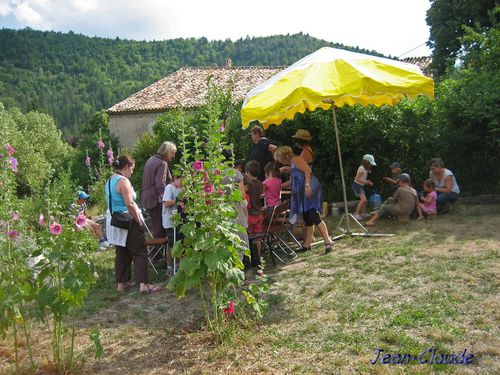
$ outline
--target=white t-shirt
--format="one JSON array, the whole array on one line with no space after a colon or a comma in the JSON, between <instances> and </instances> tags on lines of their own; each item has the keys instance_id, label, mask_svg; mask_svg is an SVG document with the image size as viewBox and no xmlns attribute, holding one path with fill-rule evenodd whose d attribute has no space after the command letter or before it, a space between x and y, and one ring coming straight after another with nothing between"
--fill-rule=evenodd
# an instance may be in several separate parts
<instances>
[{"instance_id":1,"label":"white t-shirt","mask_svg":"<svg viewBox=\"0 0 500 375\"><path fill-rule=\"evenodd\" d=\"M165 207L165 202L167 201L176 200L180 192L180 190L172 184L168 184L165 189L162 201L163 202L162 207L162 223L164 228L173 228L174 224L171 219L172 215L177 214L177 205L175 204L170 207Z\"/></svg>"},{"instance_id":2,"label":"white t-shirt","mask_svg":"<svg viewBox=\"0 0 500 375\"><path fill-rule=\"evenodd\" d=\"M364 167L362 164L358 169L356 175L357 177L361 172L361 179L366 181L367 180L368 172ZM364 186L365 184L366 183L362 183L356 180L356 178L355 177L355 182L359 185Z\"/></svg>"}]
</instances>

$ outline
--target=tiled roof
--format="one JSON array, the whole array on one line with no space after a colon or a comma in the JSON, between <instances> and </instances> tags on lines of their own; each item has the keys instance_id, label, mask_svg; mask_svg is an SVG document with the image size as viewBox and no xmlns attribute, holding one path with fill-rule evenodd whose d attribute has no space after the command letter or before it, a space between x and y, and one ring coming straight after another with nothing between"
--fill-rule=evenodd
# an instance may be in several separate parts
<instances>
[{"instance_id":1,"label":"tiled roof","mask_svg":"<svg viewBox=\"0 0 500 375\"><path fill-rule=\"evenodd\" d=\"M190 67L185 67L167 76L109 108L108 113L160 112L172 108L192 108L204 105L207 92L207 81L210 76L213 83L220 87L229 87L231 80L234 80L233 101L243 100L249 90L270 78L284 68L282 67L202 67L198 68Z\"/></svg>"},{"instance_id":2,"label":"tiled roof","mask_svg":"<svg viewBox=\"0 0 500 375\"><path fill-rule=\"evenodd\" d=\"M419 57L410 57L401 59L400 61L416 65L420 68L425 75L430 77L431 75L430 69L430 65L432 61L432 57L428 56L423 56Z\"/></svg>"}]
</instances>

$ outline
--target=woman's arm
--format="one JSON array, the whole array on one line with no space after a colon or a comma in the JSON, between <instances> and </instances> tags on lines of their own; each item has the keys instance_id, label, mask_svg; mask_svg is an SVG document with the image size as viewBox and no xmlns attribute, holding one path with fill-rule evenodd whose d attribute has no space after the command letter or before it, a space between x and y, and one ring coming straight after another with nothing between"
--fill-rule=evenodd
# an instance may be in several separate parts
<instances>
[{"instance_id":1,"label":"woman's arm","mask_svg":"<svg viewBox=\"0 0 500 375\"><path fill-rule=\"evenodd\" d=\"M452 176L450 175L451 176L447 176L445 180L445 187L443 188L435 188L436 192L446 193L450 193L452 190Z\"/></svg>"},{"instance_id":2,"label":"woman's arm","mask_svg":"<svg viewBox=\"0 0 500 375\"><path fill-rule=\"evenodd\" d=\"M136 222L141 226L143 225L140 216L139 209L133 199L132 195L133 189L130 182L127 178L123 178L118 181L116 190L123 196L124 202L127 207L129 212L133 217Z\"/></svg>"}]
</instances>

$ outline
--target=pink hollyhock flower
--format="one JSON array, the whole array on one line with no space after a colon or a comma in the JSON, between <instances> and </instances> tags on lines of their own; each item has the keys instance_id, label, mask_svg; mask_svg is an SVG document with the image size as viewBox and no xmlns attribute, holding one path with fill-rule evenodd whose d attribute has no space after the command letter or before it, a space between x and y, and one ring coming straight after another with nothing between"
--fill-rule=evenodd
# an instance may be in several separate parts
<instances>
[{"instance_id":1,"label":"pink hollyhock flower","mask_svg":"<svg viewBox=\"0 0 500 375\"><path fill-rule=\"evenodd\" d=\"M88 167L90 167L91 163L91 160L89 156L86 156L85 161L85 165Z\"/></svg>"},{"instance_id":2,"label":"pink hollyhock flower","mask_svg":"<svg viewBox=\"0 0 500 375\"><path fill-rule=\"evenodd\" d=\"M105 143L100 139L97 143L97 147L100 149L104 149L105 147Z\"/></svg>"},{"instance_id":3,"label":"pink hollyhock flower","mask_svg":"<svg viewBox=\"0 0 500 375\"><path fill-rule=\"evenodd\" d=\"M219 187L217 192L219 196L222 196L223 194L223 192L221 188L220 189Z\"/></svg>"},{"instance_id":4,"label":"pink hollyhock flower","mask_svg":"<svg viewBox=\"0 0 500 375\"><path fill-rule=\"evenodd\" d=\"M232 300L231 300L228 305L228 307L223 310L224 312L225 313L229 315L233 314L235 311L235 302Z\"/></svg>"},{"instance_id":5,"label":"pink hollyhock flower","mask_svg":"<svg viewBox=\"0 0 500 375\"><path fill-rule=\"evenodd\" d=\"M12 220L14 221L18 221L20 216L19 217L19 213L16 211L15 210L12 214Z\"/></svg>"},{"instance_id":6,"label":"pink hollyhock flower","mask_svg":"<svg viewBox=\"0 0 500 375\"><path fill-rule=\"evenodd\" d=\"M109 165L113 165L114 162L113 158L109 157L111 158L108 158L108 163Z\"/></svg>"},{"instance_id":7,"label":"pink hollyhock flower","mask_svg":"<svg viewBox=\"0 0 500 375\"><path fill-rule=\"evenodd\" d=\"M5 147L5 149L9 155L10 156L11 156L15 153L15 149L9 144L6 144Z\"/></svg>"},{"instance_id":8,"label":"pink hollyhock flower","mask_svg":"<svg viewBox=\"0 0 500 375\"><path fill-rule=\"evenodd\" d=\"M106 155L108 158L112 158L114 157L114 153L113 153L112 149L108 149Z\"/></svg>"},{"instance_id":9,"label":"pink hollyhock flower","mask_svg":"<svg viewBox=\"0 0 500 375\"><path fill-rule=\"evenodd\" d=\"M78 230L82 229L86 224L86 220L87 220L85 215L81 213L76 218L75 223Z\"/></svg>"},{"instance_id":10,"label":"pink hollyhock flower","mask_svg":"<svg viewBox=\"0 0 500 375\"><path fill-rule=\"evenodd\" d=\"M55 235L59 235L60 234L62 230L62 226L58 223L54 222L50 225L50 232Z\"/></svg>"},{"instance_id":11,"label":"pink hollyhock flower","mask_svg":"<svg viewBox=\"0 0 500 375\"><path fill-rule=\"evenodd\" d=\"M203 170L204 166L203 162L199 160L196 160L193 164L193 169L197 170L195 171L199 171Z\"/></svg>"},{"instance_id":12,"label":"pink hollyhock flower","mask_svg":"<svg viewBox=\"0 0 500 375\"><path fill-rule=\"evenodd\" d=\"M213 186L209 183L208 182L204 184L204 192L208 194L212 194L214 190Z\"/></svg>"},{"instance_id":13,"label":"pink hollyhock flower","mask_svg":"<svg viewBox=\"0 0 500 375\"><path fill-rule=\"evenodd\" d=\"M220 131L223 132L225 131L225 126L224 122L222 122L220 127Z\"/></svg>"},{"instance_id":14,"label":"pink hollyhock flower","mask_svg":"<svg viewBox=\"0 0 500 375\"><path fill-rule=\"evenodd\" d=\"M205 204L207 205L211 205L211 200L205 200Z\"/></svg>"},{"instance_id":15,"label":"pink hollyhock flower","mask_svg":"<svg viewBox=\"0 0 500 375\"><path fill-rule=\"evenodd\" d=\"M9 231L9 238L13 241L19 236L19 232L17 230L13 229Z\"/></svg>"},{"instance_id":16,"label":"pink hollyhock flower","mask_svg":"<svg viewBox=\"0 0 500 375\"><path fill-rule=\"evenodd\" d=\"M39 215L38 222L40 226L41 226L45 225L45 221L44 216L41 212Z\"/></svg>"},{"instance_id":17,"label":"pink hollyhock flower","mask_svg":"<svg viewBox=\"0 0 500 375\"><path fill-rule=\"evenodd\" d=\"M9 164L7 168L12 170L15 174L18 170L18 162L16 158L14 157L9 157L8 160L8 164Z\"/></svg>"}]
</instances>

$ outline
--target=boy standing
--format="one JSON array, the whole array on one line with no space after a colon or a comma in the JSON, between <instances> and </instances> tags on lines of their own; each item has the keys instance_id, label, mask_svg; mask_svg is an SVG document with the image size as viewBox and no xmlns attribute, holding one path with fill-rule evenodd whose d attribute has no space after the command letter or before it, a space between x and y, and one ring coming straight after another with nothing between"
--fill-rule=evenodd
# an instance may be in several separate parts
<instances>
[{"instance_id":1,"label":"boy standing","mask_svg":"<svg viewBox=\"0 0 500 375\"><path fill-rule=\"evenodd\" d=\"M167 267L167 276L172 277L176 271L174 268L174 261L171 250L173 247L176 241L181 240L179 231L177 231L175 224L172 219L172 216L177 213L177 198L182 188L182 178L179 176L174 176L172 183L168 184L165 188L162 201L163 201L162 212L162 220L163 228L165 228L168 240L169 249L166 253Z\"/></svg>"},{"instance_id":2,"label":"boy standing","mask_svg":"<svg viewBox=\"0 0 500 375\"><path fill-rule=\"evenodd\" d=\"M389 186L390 196L394 196L394 195L397 190L399 186L398 180L399 174L400 176L402 172L401 165L399 162L393 162L390 166L392 176L390 177L383 177L384 181L389 184Z\"/></svg>"},{"instance_id":3,"label":"boy standing","mask_svg":"<svg viewBox=\"0 0 500 375\"><path fill-rule=\"evenodd\" d=\"M394 196L394 203L384 203L381 208L373 213L371 219L364 224L368 226L373 226L380 217L392 215L400 217L409 217L415 208L417 203L417 193L415 189L410 186L411 182L409 174L404 173L398 176L399 186Z\"/></svg>"},{"instance_id":4,"label":"boy standing","mask_svg":"<svg viewBox=\"0 0 500 375\"><path fill-rule=\"evenodd\" d=\"M246 164L245 169L246 175L248 179L248 193L250 200L248 208L248 231L250 235L262 234L264 232L263 223L264 220L261 211L263 204L261 197L263 193L263 184L258 178L260 171L260 166L258 162L251 160ZM259 260L261 256L261 238L259 237L255 239Z\"/></svg>"}]
</instances>

